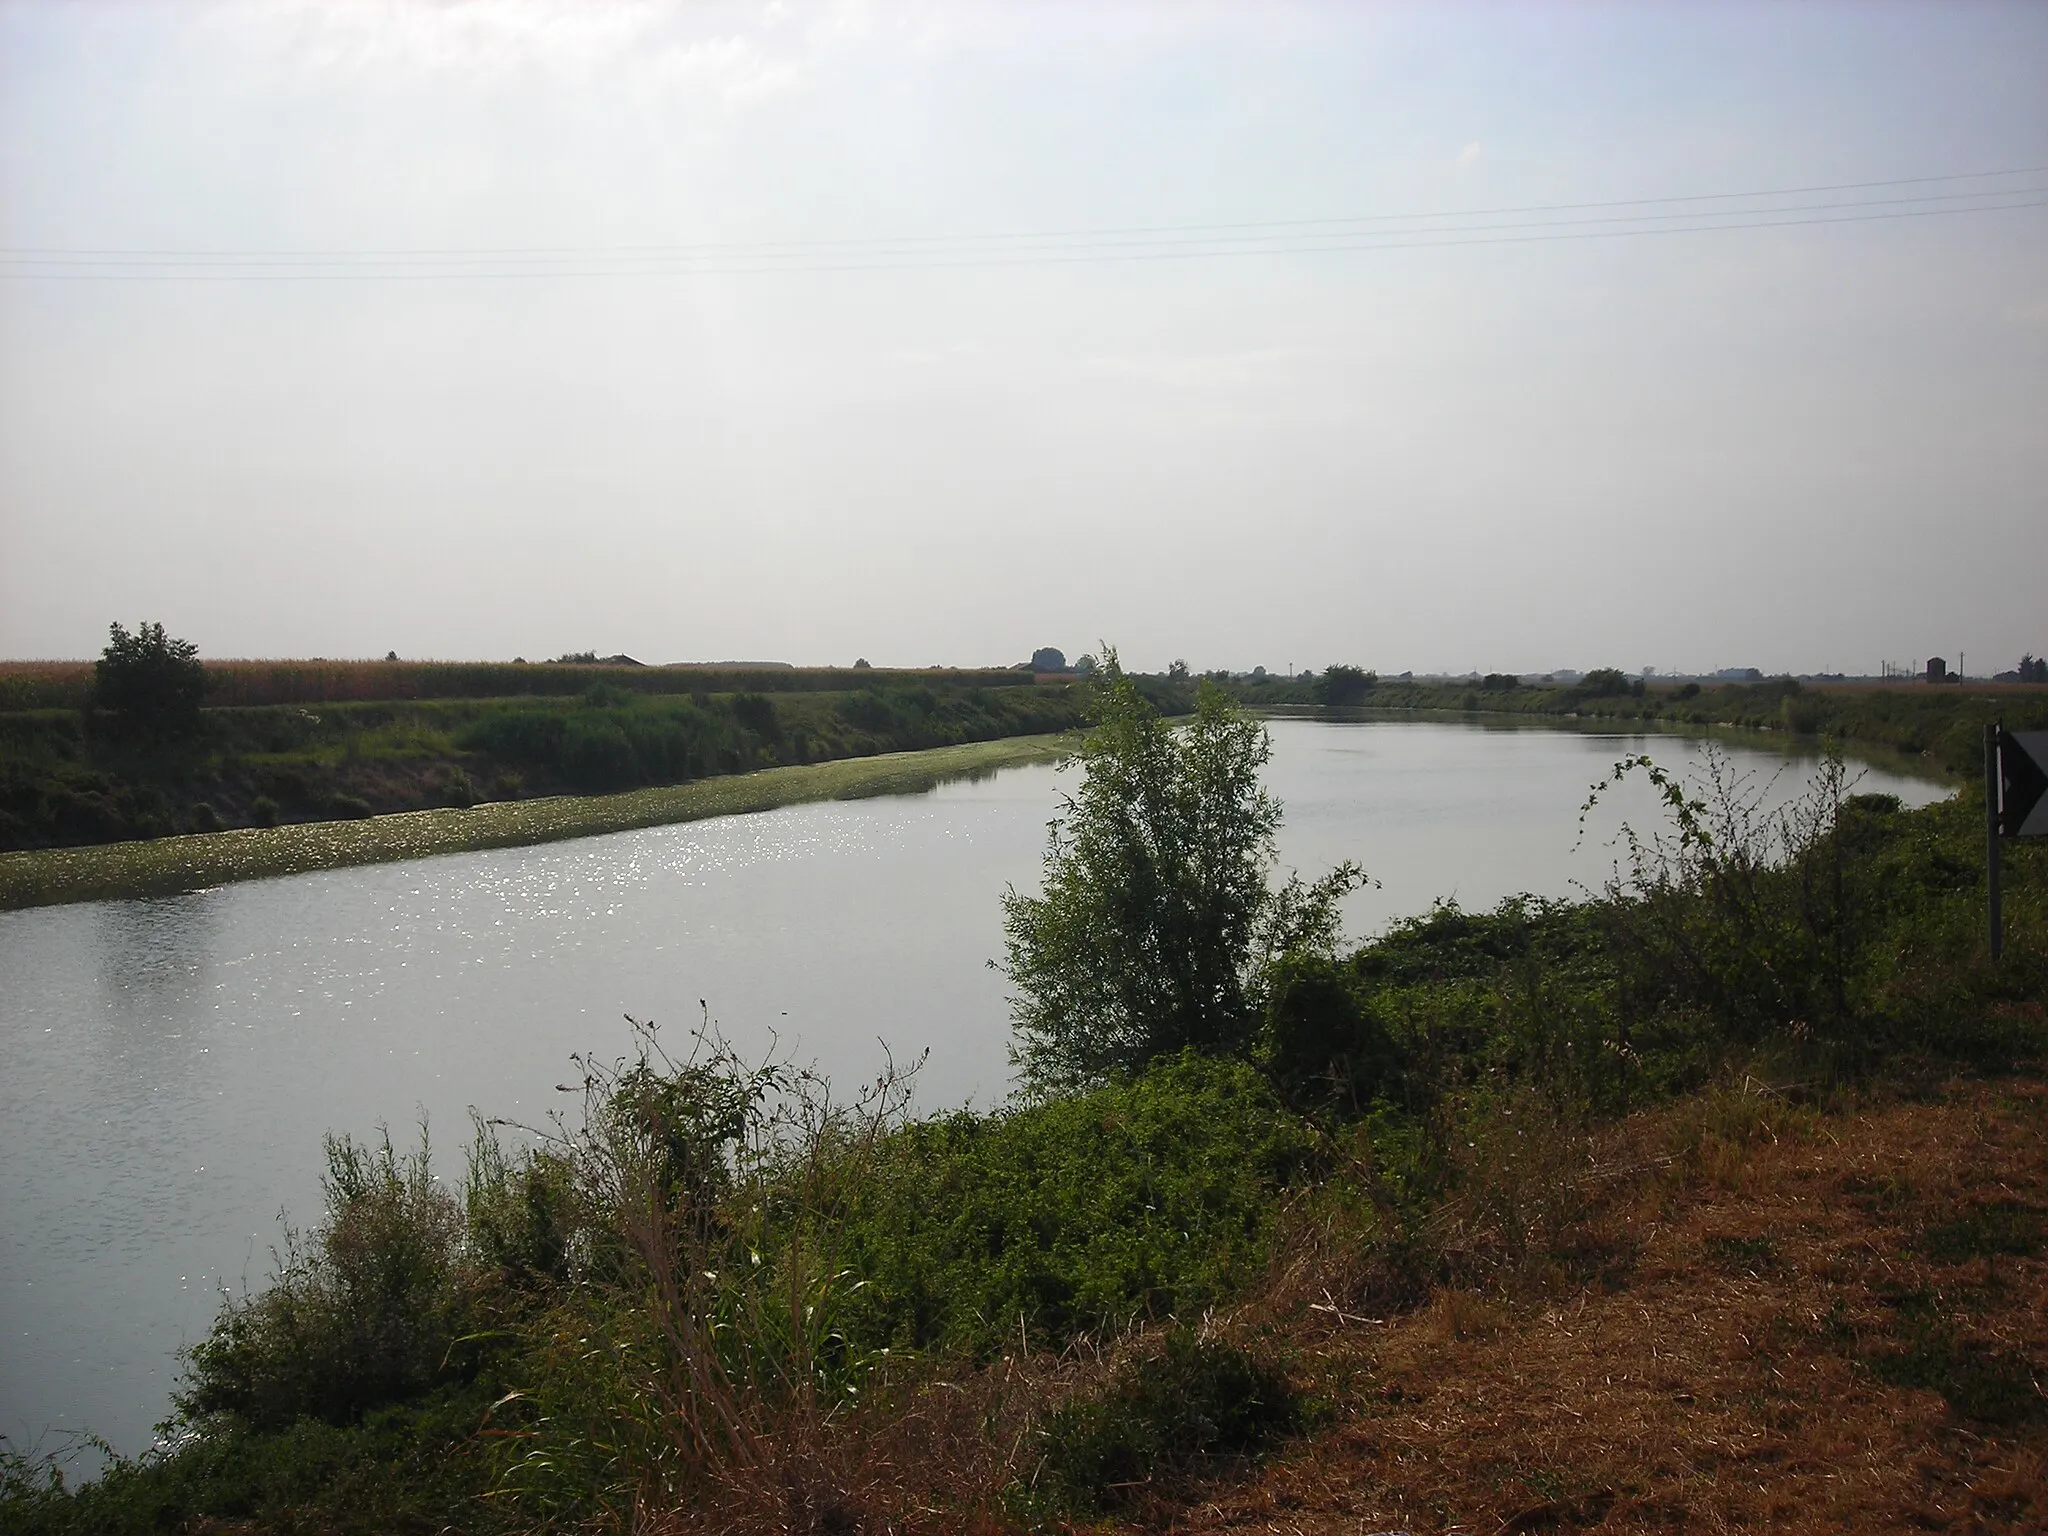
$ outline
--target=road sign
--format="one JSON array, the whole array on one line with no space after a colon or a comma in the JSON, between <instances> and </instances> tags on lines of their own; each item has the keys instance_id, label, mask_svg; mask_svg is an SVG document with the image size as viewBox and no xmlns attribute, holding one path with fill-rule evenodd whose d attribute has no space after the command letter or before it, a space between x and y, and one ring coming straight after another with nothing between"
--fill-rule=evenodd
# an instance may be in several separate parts
<instances>
[{"instance_id":1,"label":"road sign","mask_svg":"<svg viewBox=\"0 0 2048 1536\"><path fill-rule=\"evenodd\" d=\"M1986 725L1985 790L1987 846L1987 897L1990 957L1996 963L2002 950L2001 837L2048 836L2048 731L2009 732L2000 725Z\"/></svg>"},{"instance_id":2,"label":"road sign","mask_svg":"<svg viewBox=\"0 0 2048 1536\"><path fill-rule=\"evenodd\" d=\"M2048 731L2001 731L1997 733L1999 796L1996 825L1999 835L2010 837L2048 836Z\"/></svg>"}]
</instances>

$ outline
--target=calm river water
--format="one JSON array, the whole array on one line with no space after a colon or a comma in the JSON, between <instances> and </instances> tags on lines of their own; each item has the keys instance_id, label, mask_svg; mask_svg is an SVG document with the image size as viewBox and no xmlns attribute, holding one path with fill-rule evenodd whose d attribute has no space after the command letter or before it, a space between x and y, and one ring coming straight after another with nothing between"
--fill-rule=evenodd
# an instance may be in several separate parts
<instances>
[{"instance_id":1,"label":"calm river water","mask_svg":"<svg viewBox=\"0 0 2048 1536\"><path fill-rule=\"evenodd\" d=\"M929 1047L918 1098L926 1109L1001 1100L1008 1084L1005 984L985 963L1000 952L1000 891L1033 885L1061 778L1042 766L908 796L806 806L554 844L280 878L170 898L0 913L0 1431L17 1451L56 1449L85 1427L134 1452L168 1410L178 1347L204 1335L221 1289L264 1281L284 1211L301 1223L318 1215L322 1132L431 1123L444 1173L459 1173L468 1109L530 1121L555 1108L571 1051L624 1052L627 1013L680 1029L698 1020L700 998L736 1044L758 1054L770 1041L846 1083L873 1074L885 1040L900 1062ZM1674 766L1700 749L1677 737L1403 722L1340 725L1278 720L1268 783L1286 805L1281 862L1312 874L1345 857L1359 860L1381 883L1350 898L1349 929L1361 937L1442 897L1480 908L1522 890L1561 896L1604 877L1612 858L1597 834L1573 853L1586 788L1623 752L1646 749ZM1752 743L1730 749L1739 763L1789 791L1811 764ZM1924 804L1944 787L1871 768L1862 785ZM1652 809L1640 793L1617 804L1645 821Z\"/></svg>"}]
</instances>

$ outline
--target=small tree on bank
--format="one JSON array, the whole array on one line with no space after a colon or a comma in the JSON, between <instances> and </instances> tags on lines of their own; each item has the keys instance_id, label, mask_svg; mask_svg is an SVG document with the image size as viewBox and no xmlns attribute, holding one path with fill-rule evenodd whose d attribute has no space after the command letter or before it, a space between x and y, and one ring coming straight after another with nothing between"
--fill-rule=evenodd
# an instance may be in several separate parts
<instances>
[{"instance_id":1,"label":"small tree on bank","mask_svg":"<svg viewBox=\"0 0 2048 1536\"><path fill-rule=\"evenodd\" d=\"M124 733L165 737L190 734L198 728L206 677L194 643L168 636L162 623L141 623L132 635L117 621L110 625L110 641L95 666L94 705L113 714Z\"/></svg>"},{"instance_id":2,"label":"small tree on bank","mask_svg":"<svg viewBox=\"0 0 2048 1536\"><path fill-rule=\"evenodd\" d=\"M1041 896L1027 897L1010 888L1003 897L1007 974L1013 985L1014 1057L1032 1089L1058 1089L1136 1070L1154 1057L1190 1048L1210 1054L1245 1054L1257 1035L1267 968L1283 952L1330 948L1337 934L1336 901L1364 877L1348 862L1311 886L1294 877L1277 890L1268 884L1282 808L1259 782L1272 747L1266 730L1211 682L1200 685L1193 720L1178 728L1164 722L1107 649L1093 691L1092 728L1077 758L1083 779L1051 825Z\"/></svg>"}]
</instances>

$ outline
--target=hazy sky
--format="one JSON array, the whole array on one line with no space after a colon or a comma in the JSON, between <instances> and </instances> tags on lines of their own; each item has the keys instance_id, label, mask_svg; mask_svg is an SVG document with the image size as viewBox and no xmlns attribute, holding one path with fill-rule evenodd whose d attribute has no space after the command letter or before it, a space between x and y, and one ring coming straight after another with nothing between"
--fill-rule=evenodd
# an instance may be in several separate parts
<instances>
[{"instance_id":1,"label":"hazy sky","mask_svg":"<svg viewBox=\"0 0 2048 1536\"><path fill-rule=\"evenodd\" d=\"M0 656L93 655L110 620L160 619L213 655L535 656L591 647L648 658L980 664L1110 639L1137 665L1528 669L1577 666L1863 670L1963 649L1973 673L2048 649L2048 69L2048 5L1212 6L279 3L0 6Z\"/></svg>"}]
</instances>

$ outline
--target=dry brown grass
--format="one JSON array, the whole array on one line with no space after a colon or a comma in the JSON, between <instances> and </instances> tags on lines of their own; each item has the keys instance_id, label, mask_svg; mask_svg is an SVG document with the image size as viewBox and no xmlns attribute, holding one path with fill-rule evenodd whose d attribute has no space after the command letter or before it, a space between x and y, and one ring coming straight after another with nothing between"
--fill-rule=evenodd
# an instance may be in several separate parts
<instances>
[{"instance_id":1,"label":"dry brown grass","mask_svg":"<svg viewBox=\"0 0 2048 1536\"><path fill-rule=\"evenodd\" d=\"M1888 1385L1873 1367L1911 1344L1914 1299L1934 1298L1962 1346L2048 1362L2048 1261L2035 1254L1930 1254L1928 1232L1991 1203L2048 1209L2048 1091L2038 1082L1958 1083L1936 1096L1819 1110L1757 1084L1633 1120L1586 1144L1592 1162L1575 1177L1586 1204L1562 1238L1634 1260L1570 1287L1559 1269L1497 1268L1489 1291L1447 1290L1411 1312L1378 1322L1341 1298L1370 1295L1373 1279L1330 1250L1286 1273L1264 1325L1285 1332L1302 1374L1340 1401L1339 1426L1299 1444L1252 1481L1147 1520L1142 1529L1322 1533L1562 1530L2015 1532L2048 1530L2048 1414L1995 1425L1962 1417L1934 1390Z\"/></svg>"},{"instance_id":2,"label":"dry brown grass","mask_svg":"<svg viewBox=\"0 0 2048 1536\"><path fill-rule=\"evenodd\" d=\"M1315 1196L1296 1215L1296 1243L1261 1293L1207 1326L1282 1354L1300 1387L1330 1406L1325 1425L1260 1468L1205 1485L1148 1489L1108 1531L1335 1533L1568 1531L2035 1532L2048 1529L2048 1399L1994 1423L1965 1416L1934 1390L1887 1384L1882 1363L1912 1345L1916 1299L1934 1298L1960 1348L2048 1362L2048 1258L2039 1252L1961 1253L1938 1237L1975 1211L2048 1211L2048 1083L2011 1079L1820 1106L1754 1078L1590 1135L1536 1122L1514 1144L1560 1186L1541 1198L1527 1169L1474 1167L1470 1192L1425 1235L1426 1256L1389 1261L1369 1204ZM1080 1348L1058 1358L1019 1355L982 1372L917 1373L883 1385L862 1411L762 1447L765 1464L684 1511L647 1508L636 1528L653 1533L1006 1531L1005 1486L1031 1476L1035 1427L1050 1406L1101 1386L1121 1353Z\"/></svg>"},{"instance_id":3,"label":"dry brown grass","mask_svg":"<svg viewBox=\"0 0 2048 1536\"><path fill-rule=\"evenodd\" d=\"M1043 1404L1075 1390L1078 1375L1070 1363L1041 1358L1004 1361L985 1371L918 1375L879 1388L878 1401L843 1419L758 1441L759 1471L736 1472L681 1509L650 1501L632 1527L648 1536L752 1536L768 1532L912 1536L1015 1531L1002 1513L1004 1489L1030 1472L1031 1427Z\"/></svg>"},{"instance_id":4,"label":"dry brown grass","mask_svg":"<svg viewBox=\"0 0 2048 1536\"><path fill-rule=\"evenodd\" d=\"M904 1361L902 1371L869 1379L869 1399L860 1410L813 1420L784 1416L769 1430L751 1435L746 1463L709 1468L696 1496L681 1504L650 1490L623 1526L641 1536L906 1536L1014 1536L1021 1528L1010 1512L1019 1487L1031 1483L1038 1464L1039 1431L1051 1407L1101 1390L1144 1339L1134 1334L1107 1348L1084 1338L1058 1354L1047 1351L1009 1355L982 1369Z\"/></svg>"}]
</instances>

